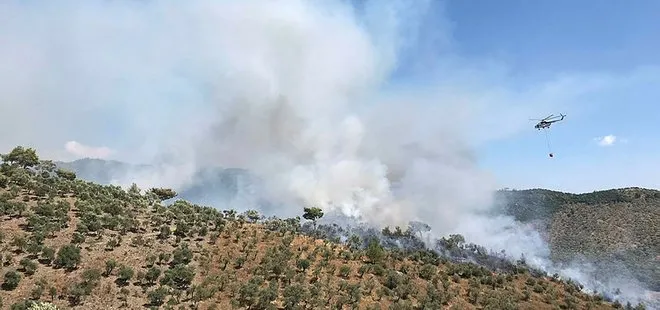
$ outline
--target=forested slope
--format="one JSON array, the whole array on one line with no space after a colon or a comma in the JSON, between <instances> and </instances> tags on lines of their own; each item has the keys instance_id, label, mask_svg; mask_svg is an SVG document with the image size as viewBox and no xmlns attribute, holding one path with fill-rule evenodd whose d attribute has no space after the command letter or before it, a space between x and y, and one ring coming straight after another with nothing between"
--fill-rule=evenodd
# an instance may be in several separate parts
<instances>
[{"instance_id":1,"label":"forested slope","mask_svg":"<svg viewBox=\"0 0 660 310\"><path fill-rule=\"evenodd\" d=\"M515 191L500 191L497 198L500 206L504 212L515 217L522 222L537 223L537 227L544 232L551 247L553 259L557 261L568 261L582 257L600 266L603 270L610 271L620 268L629 271L652 290L660 292L660 191L640 188L623 188L580 194L575 194L539 189Z\"/></svg>"}]
</instances>

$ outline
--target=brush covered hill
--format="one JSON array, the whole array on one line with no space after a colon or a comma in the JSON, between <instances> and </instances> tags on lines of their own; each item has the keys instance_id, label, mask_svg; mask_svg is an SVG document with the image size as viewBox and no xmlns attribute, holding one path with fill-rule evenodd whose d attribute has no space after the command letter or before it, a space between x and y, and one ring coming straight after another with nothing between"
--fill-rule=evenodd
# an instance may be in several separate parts
<instances>
[{"instance_id":1,"label":"brush covered hill","mask_svg":"<svg viewBox=\"0 0 660 310\"><path fill-rule=\"evenodd\" d=\"M544 232L551 247L553 261L566 262L581 258L599 265L603 271L611 271L620 268L629 272L653 291L660 292L660 191L641 188L623 188L580 194L566 193L541 189L521 190L503 190L498 193L498 199L504 212L523 222L536 223L539 229Z\"/></svg>"},{"instance_id":2,"label":"brush covered hill","mask_svg":"<svg viewBox=\"0 0 660 310\"><path fill-rule=\"evenodd\" d=\"M0 169L0 219L1 309L144 309L449 309L612 309L622 305L603 300L601 296L582 293L580 284L548 276L527 266L523 262L513 263L492 258L477 246L464 244L459 234L438 241L452 256L471 255L474 261L491 262L490 267L470 262L455 262L419 247L395 248L389 245L406 243L419 244L411 230L386 229L380 234L383 238L353 235L341 244L331 230L341 230L337 226L317 227L315 220L324 215L317 208L301 210L306 223L301 225L301 217L287 219L265 218L255 211L218 210L179 200L166 207L160 201L175 197L177 193L168 189L153 189L143 192L135 186L127 190L114 186L105 186L77 179L75 173L56 168L52 162L40 160L33 149L18 147L4 156Z\"/></svg>"}]
</instances>

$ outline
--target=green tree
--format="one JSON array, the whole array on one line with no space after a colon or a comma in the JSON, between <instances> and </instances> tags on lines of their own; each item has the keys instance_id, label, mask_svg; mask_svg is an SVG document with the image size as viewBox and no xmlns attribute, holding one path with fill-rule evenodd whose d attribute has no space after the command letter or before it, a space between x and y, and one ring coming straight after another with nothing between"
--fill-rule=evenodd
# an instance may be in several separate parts
<instances>
[{"instance_id":1,"label":"green tree","mask_svg":"<svg viewBox=\"0 0 660 310\"><path fill-rule=\"evenodd\" d=\"M349 247L353 250L358 250L361 244L361 241L359 236L355 234L354 234L349 238L348 243Z\"/></svg>"},{"instance_id":2,"label":"green tree","mask_svg":"<svg viewBox=\"0 0 660 310\"><path fill-rule=\"evenodd\" d=\"M154 283L157 280L161 273L161 270L158 268L154 266L150 268L149 268L145 275L145 279L150 285Z\"/></svg>"},{"instance_id":3,"label":"green tree","mask_svg":"<svg viewBox=\"0 0 660 310\"><path fill-rule=\"evenodd\" d=\"M49 296L51 297L51 301L54 301L55 297L57 297L57 289L53 286L52 285L49 289Z\"/></svg>"},{"instance_id":4,"label":"green tree","mask_svg":"<svg viewBox=\"0 0 660 310\"><path fill-rule=\"evenodd\" d=\"M151 254L147 256L146 261L146 267L152 267L158 259L158 258L155 254Z\"/></svg>"},{"instance_id":5,"label":"green tree","mask_svg":"<svg viewBox=\"0 0 660 310\"><path fill-rule=\"evenodd\" d=\"M371 238L369 241L368 246L366 250L366 255L369 259L371 263L377 263L381 261L384 257L385 256L385 252L381 245L380 244L377 238Z\"/></svg>"},{"instance_id":6,"label":"green tree","mask_svg":"<svg viewBox=\"0 0 660 310\"><path fill-rule=\"evenodd\" d=\"M183 244L183 245L175 249L172 254L172 258L171 265L174 266L181 264L186 265L190 263L192 261L193 255L192 251L188 248L187 244Z\"/></svg>"},{"instance_id":7,"label":"green tree","mask_svg":"<svg viewBox=\"0 0 660 310\"><path fill-rule=\"evenodd\" d=\"M63 169L58 169L55 171L57 176L64 179L72 181L76 179L76 174L75 172Z\"/></svg>"},{"instance_id":8,"label":"green tree","mask_svg":"<svg viewBox=\"0 0 660 310\"><path fill-rule=\"evenodd\" d=\"M4 290L12 290L16 288L20 282L21 278L21 274L13 270L10 270L5 273L4 277L4 281L2 285Z\"/></svg>"},{"instance_id":9,"label":"green tree","mask_svg":"<svg viewBox=\"0 0 660 310\"><path fill-rule=\"evenodd\" d=\"M22 146L17 146L8 154L4 155L0 155L2 161L11 164L16 164L24 168L31 167L35 166L39 164L39 158L36 152L33 148L25 148Z\"/></svg>"},{"instance_id":10,"label":"green tree","mask_svg":"<svg viewBox=\"0 0 660 310\"><path fill-rule=\"evenodd\" d=\"M23 253L23 252L26 248L28 243L24 236L19 235L15 235L17 236L14 236L12 241L11 244L12 245L16 247L16 251L19 253Z\"/></svg>"},{"instance_id":11,"label":"green tree","mask_svg":"<svg viewBox=\"0 0 660 310\"><path fill-rule=\"evenodd\" d=\"M148 295L149 301L150 299L150 304L154 306L159 306L163 304L168 294L168 290L164 287L161 286L154 290L149 292Z\"/></svg>"},{"instance_id":12,"label":"green tree","mask_svg":"<svg viewBox=\"0 0 660 310\"><path fill-rule=\"evenodd\" d=\"M30 240L27 245L26 248L27 252L29 253L31 257L38 257L38 254L42 251L43 245L40 241L34 240Z\"/></svg>"},{"instance_id":13,"label":"green tree","mask_svg":"<svg viewBox=\"0 0 660 310\"><path fill-rule=\"evenodd\" d=\"M253 223L259 220L261 216L257 210L249 210L245 212L246 217Z\"/></svg>"},{"instance_id":14,"label":"green tree","mask_svg":"<svg viewBox=\"0 0 660 310\"><path fill-rule=\"evenodd\" d=\"M86 239L84 235L78 232L74 232L72 236L72 240L71 243L74 244L80 244L84 243Z\"/></svg>"},{"instance_id":15,"label":"green tree","mask_svg":"<svg viewBox=\"0 0 660 310\"><path fill-rule=\"evenodd\" d=\"M297 268L301 269L304 272L310 267L311 263L308 259L298 259L296 263Z\"/></svg>"},{"instance_id":16,"label":"green tree","mask_svg":"<svg viewBox=\"0 0 660 310\"><path fill-rule=\"evenodd\" d=\"M122 301L122 308L124 308L128 307L128 297L130 293L129 289L125 287L122 287L119 292L119 300Z\"/></svg>"},{"instance_id":17,"label":"green tree","mask_svg":"<svg viewBox=\"0 0 660 310\"><path fill-rule=\"evenodd\" d=\"M107 276L111 275L112 271L115 269L118 264L116 260L114 259L110 259L106 261L105 266L105 272L104 274L107 278Z\"/></svg>"},{"instance_id":18,"label":"green tree","mask_svg":"<svg viewBox=\"0 0 660 310\"><path fill-rule=\"evenodd\" d=\"M82 274L81 276L84 283L87 283L92 285L93 286L99 281L101 277L101 273L100 270L94 268L92 269L85 269Z\"/></svg>"},{"instance_id":19,"label":"green tree","mask_svg":"<svg viewBox=\"0 0 660 310\"><path fill-rule=\"evenodd\" d=\"M314 229L316 229L316 221L324 216L324 212L320 208L316 207L313 207L309 208L305 207L304 210L303 218L313 221Z\"/></svg>"},{"instance_id":20,"label":"green tree","mask_svg":"<svg viewBox=\"0 0 660 310\"><path fill-rule=\"evenodd\" d=\"M305 309L299 305L309 299L309 293L303 285L297 283L286 287L283 292L284 302L284 307L287 309Z\"/></svg>"},{"instance_id":21,"label":"green tree","mask_svg":"<svg viewBox=\"0 0 660 310\"><path fill-rule=\"evenodd\" d=\"M171 256L171 253L159 253L158 257L159 263L160 264L166 263L170 260Z\"/></svg>"},{"instance_id":22,"label":"green tree","mask_svg":"<svg viewBox=\"0 0 660 310\"><path fill-rule=\"evenodd\" d=\"M44 247L42 250L42 262L43 262L49 265L50 264L52 263L55 258L55 251L53 248L49 247Z\"/></svg>"},{"instance_id":23,"label":"green tree","mask_svg":"<svg viewBox=\"0 0 660 310\"><path fill-rule=\"evenodd\" d=\"M351 272L351 269L349 265L342 265L339 270L339 275L344 278L348 278Z\"/></svg>"},{"instance_id":24,"label":"green tree","mask_svg":"<svg viewBox=\"0 0 660 310\"><path fill-rule=\"evenodd\" d=\"M171 234L171 230L169 225L162 225L160 228L159 234L158 235L158 239L163 240L164 240L168 239Z\"/></svg>"},{"instance_id":25,"label":"green tree","mask_svg":"<svg viewBox=\"0 0 660 310\"><path fill-rule=\"evenodd\" d=\"M81 261L81 257L80 248L79 248L72 244L68 244L63 246L59 249L55 263L57 267L62 267L70 271L76 268Z\"/></svg>"},{"instance_id":26,"label":"green tree","mask_svg":"<svg viewBox=\"0 0 660 310\"><path fill-rule=\"evenodd\" d=\"M162 201L170 199L175 197L178 196L178 193L172 189L166 188L152 188L148 191L158 197L158 199Z\"/></svg>"},{"instance_id":27,"label":"green tree","mask_svg":"<svg viewBox=\"0 0 660 310\"><path fill-rule=\"evenodd\" d=\"M31 292L30 295L33 300L39 300L42 296L45 290L46 285L46 280L42 278L43 279L41 279L35 283L35 286Z\"/></svg>"},{"instance_id":28,"label":"green tree","mask_svg":"<svg viewBox=\"0 0 660 310\"><path fill-rule=\"evenodd\" d=\"M127 192L131 195L134 196L140 196L141 192L141 191L137 184L136 183L132 183L130 187Z\"/></svg>"},{"instance_id":29,"label":"green tree","mask_svg":"<svg viewBox=\"0 0 660 310\"><path fill-rule=\"evenodd\" d=\"M191 231L191 227L187 221L183 220L178 220L176 223L176 228L174 234L174 235L182 238L186 237L189 232Z\"/></svg>"},{"instance_id":30,"label":"green tree","mask_svg":"<svg viewBox=\"0 0 660 310\"><path fill-rule=\"evenodd\" d=\"M191 284L195 274L193 268L188 266L178 265L166 271L164 277L160 280L161 285L167 285L174 288L181 290L187 289Z\"/></svg>"},{"instance_id":31,"label":"green tree","mask_svg":"<svg viewBox=\"0 0 660 310\"><path fill-rule=\"evenodd\" d=\"M119 270L117 277L117 282L120 286L124 286L127 285L130 280L133 276L134 274L134 270L129 266L122 265Z\"/></svg>"},{"instance_id":32,"label":"green tree","mask_svg":"<svg viewBox=\"0 0 660 310\"><path fill-rule=\"evenodd\" d=\"M35 273L38 266L35 262L28 258L23 258L20 262L20 264L24 271L26 275L32 275Z\"/></svg>"},{"instance_id":33,"label":"green tree","mask_svg":"<svg viewBox=\"0 0 660 310\"><path fill-rule=\"evenodd\" d=\"M436 268L434 265L430 264L425 264L420 270L419 274L420 278L427 280L431 280L436 273Z\"/></svg>"},{"instance_id":34,"label":"green tree","mask_svg":"<svg viewBox=\"0 0 660 310\"><path fill-rule=\"evenodd\" d=\"M83 297L89 295L91 292L92 287L88 284L83 282L77 283L73 282L75 283L71 283L67 290L68 292L69 298L72 305L78 305L82 301Z\"/></svg>"}]
</instances>

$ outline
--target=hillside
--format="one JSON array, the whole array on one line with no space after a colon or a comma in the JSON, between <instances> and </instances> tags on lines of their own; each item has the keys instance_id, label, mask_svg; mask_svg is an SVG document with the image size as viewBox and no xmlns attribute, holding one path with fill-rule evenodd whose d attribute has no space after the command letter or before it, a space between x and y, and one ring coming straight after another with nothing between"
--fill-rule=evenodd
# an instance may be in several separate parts
<instances>
[{"instance_id":1,"label":"hillside","mask_svg":"<svg viewBox=\"0 0 660 310\"><path fill-rule=\"evenodd\" d=\"M414 232L385 229L380 236L384 238L352 236L343 244L317 238L337 239L326 233L312 221L324 215L317 209L300 210L304 217L290 219L264 218L253 210L240 214L232 210L221 211L180 200L169 206L160 205L160 201L175 196L176 192L166 189L153 189L143 192L135 186L128 190L78 180L74 173L57 169L52 163L40 160L34 150L18 148L4 157L0 172L0 245L2 261L2 308L25 309L36 300L53 303L60 308L89 309L145 308L186 309L301 309L336 308L371 309L557 309L610 309L618 305L581 292L579 284L550 277L528 267L522 262L508 263L489 256L473 245L464 245L459 235L438 241L454 256L469 254L484 261L499 262L495 272L474 263L457 263L419 247L391 248L386 240L415 243Z\"/></svg>"},{"instance_id":2,"label":"hillside","mask_svg":"<svg viewBox=\"0 0 660 310\"><path fill-rule=\"evenodd\" d=\"M540 230L545 233L551 248L553 259L559 262L567 262L580 257L594 263L604 271L628 270L639 280L655 291L660 291L660 191L640 188L624 188L580 194L574 194L538 189L515 191L499 191L498 196L499 204L505 213L513 216L522 222L535 223Z\"/></svg>"}]
</instances>

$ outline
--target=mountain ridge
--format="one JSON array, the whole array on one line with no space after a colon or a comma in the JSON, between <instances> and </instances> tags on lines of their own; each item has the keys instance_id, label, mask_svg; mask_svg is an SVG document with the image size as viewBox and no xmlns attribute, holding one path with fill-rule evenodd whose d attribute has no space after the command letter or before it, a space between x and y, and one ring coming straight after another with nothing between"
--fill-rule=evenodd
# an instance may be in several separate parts
<instances>
[{"instance_id":1,"label":"mountain ridge","mask_svg":"<svg viewBox=\"0 0 660 310\"><path fill-rule=\"evenodd\" d=\"M533 223L542 234L549 245L553 261L567 263L577 260L587 260L602 270L618 270L619 273L626 274L647 286L653 291L660 292L660 191L641 187L626 187L579 194L575 194L539 189L516 191L501 191L497 193L497 210L524 223Z\"/></svg>"}]
</instances>

